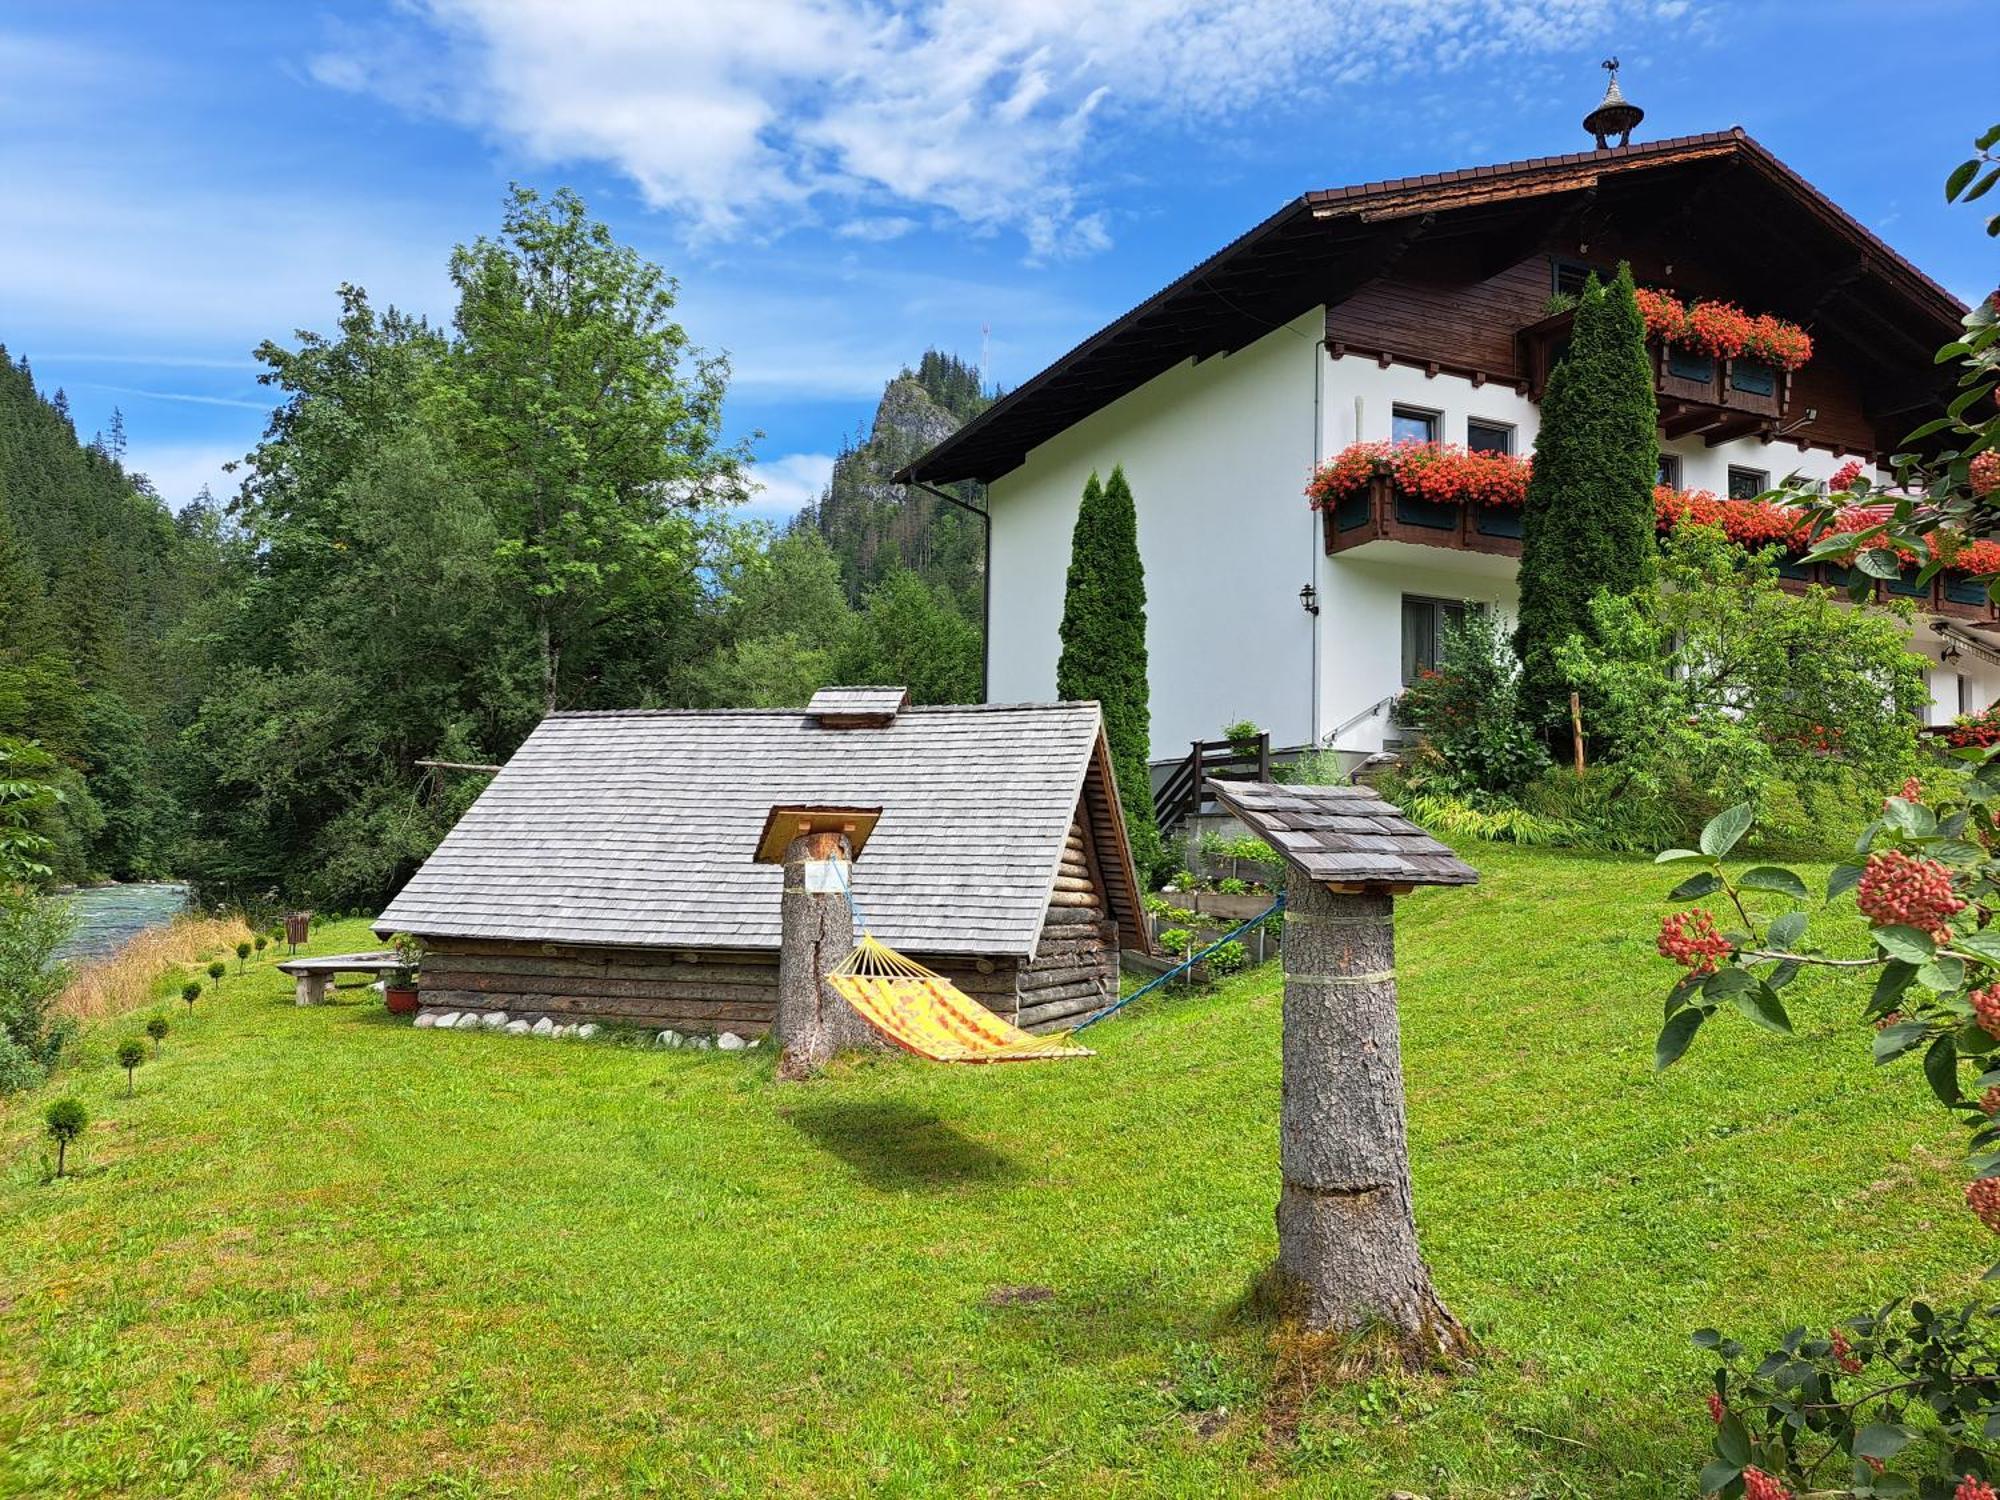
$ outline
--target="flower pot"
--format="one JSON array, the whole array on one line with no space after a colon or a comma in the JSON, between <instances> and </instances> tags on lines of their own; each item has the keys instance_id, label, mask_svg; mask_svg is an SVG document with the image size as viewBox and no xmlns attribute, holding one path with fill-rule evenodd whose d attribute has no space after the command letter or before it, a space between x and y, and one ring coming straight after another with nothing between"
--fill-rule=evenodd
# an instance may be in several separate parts
<instances>
[{"instance_id":1,"label":"flower pot","mask_svg":"<svg viewBox=\"0 0 2000 1500\"><path fill-rule=\"evenodd\" d=\"M385 986L384 993L386 1008L393 1014L413 1014L419 1009L419 998L417 988L413 986L401 987L391 987Z\"/></svg>"}]
</instances>

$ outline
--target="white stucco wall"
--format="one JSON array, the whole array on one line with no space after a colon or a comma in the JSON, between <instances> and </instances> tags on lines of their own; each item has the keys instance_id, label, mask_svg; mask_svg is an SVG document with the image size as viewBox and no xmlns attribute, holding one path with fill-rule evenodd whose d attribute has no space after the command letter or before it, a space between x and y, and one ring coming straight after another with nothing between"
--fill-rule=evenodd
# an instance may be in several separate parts
<instances>
[{"instance_id":1,"label":"white stucco wall","mask_svg":"<svg viewBox=\"0 0 2000 1500\"><path fill-rule=\"evenodd\" d=\"M1325 315L1317 308L1232 355L1177 366L1032 451L1023 465L992 484L992 610L989 697L999 703L1053 698L1064 587L1076 509L1088 474L1122 464L1135 496L1141 554L1146 570L1153 757L1183 758L1192 739L1215 739L1226 722L1252 718L1281 744L1299 744L1311 737L1312 623L1297 595L1312 576L1320 548L1318 521L1302 494L1314 463L1314 376Z\"/></svg>"}]
</instances>

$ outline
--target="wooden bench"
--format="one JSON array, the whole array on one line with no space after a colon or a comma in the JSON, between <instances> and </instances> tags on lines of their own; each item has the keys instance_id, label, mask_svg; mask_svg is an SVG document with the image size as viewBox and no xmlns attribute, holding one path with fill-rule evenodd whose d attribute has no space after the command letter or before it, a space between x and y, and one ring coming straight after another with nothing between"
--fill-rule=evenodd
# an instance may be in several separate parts
<instances>
[{"instance_id":1,"label":"wooden bench","mask_svg":"<svg viewBox=\"0 0 2000 1500\"><path fill-rule=\"evenodd\" d=\"M369 952L291 959L277 964L278 971L295 978L295 1004L305 1006L322 1003L328 989L337 975L345 973L363 973L380 976L403 968L405 962L390 949Z\"/></svg>"}]
</instances>

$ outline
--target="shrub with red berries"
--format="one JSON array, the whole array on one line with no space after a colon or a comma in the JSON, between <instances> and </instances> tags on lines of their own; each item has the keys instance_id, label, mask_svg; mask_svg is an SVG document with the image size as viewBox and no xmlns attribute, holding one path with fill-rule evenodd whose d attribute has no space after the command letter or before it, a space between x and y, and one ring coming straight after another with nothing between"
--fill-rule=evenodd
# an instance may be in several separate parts
<instances>
[{"instance_id":1,"label":"shrub with red berries","mask_svg":"<svg viewBox=\"0 0 2000 1500\"><path fill-rule=\"evenodd\" d=\"M2000 1494L1989 1482L1970 1474L1965 1474L1953 1492L1953 1500L2000 1500Z\"/></svg>"},{"instance_id":2,"label":"shrub with red berries","mask_svg":"<svg viewBox=\"0 0 2000 1500\"><path fill-rule=\"evenodd\" d=\"M1744 1482L1744 1500L1792 1500L1793 1492L1772 1476L1753 1466L1744 1470L1742 1477Z\"/></svg>"},{"instance_id":3,"label":"shrub with red berries","mask_svg":"<svg viewBox=\"0 0 2000 1500\"><path fill-rule=\"evenodd\" d=\"M1968 1205L1977 1218L1991 1231L2000 1234L2000 1179L1982 1177L1968 1184L1965 1190L1965 1198Z\"/></svg>"},{"instance_id":4,"label":"shrub with red berries","mask_svg":"<svg viewBox=\"0 0 2000 1500\"><path fill-rule=\"evenodd\" d=\"M1708 911L1698 908L1668 915L1662 921L1656 944L1661 955L1687 968L1694 974L1705 975L1715 973L1721 960L1729 956L1733 950L1728 940L1719 932L1714 917Z\"/></svg>"},{"instance_id":5,"label":"shrub with red berries","mask_svg":"<svg viewBox=\"0 0 2000 1500\"><path fill-rule=\"evenodd\" d=\"M1913 927L1943 942L1947 921L1968 905L1953 889L1953 872L1937 860L1892 848L1869 855L1857 886L1857 905L1875 926L1900 925Z\"/></svg>"},{"instance_id":6,"label":"shrub with red berries","mask_svg":"<svg viewBox=\"0 0 2000 1500\"><path fill-rule=\"evenodd\" d=\"M1977 1024L1990 1036L2000 1038L2000 984L1983 986L1971 992L1968 997Z\"/></svg>"}]
</instances>

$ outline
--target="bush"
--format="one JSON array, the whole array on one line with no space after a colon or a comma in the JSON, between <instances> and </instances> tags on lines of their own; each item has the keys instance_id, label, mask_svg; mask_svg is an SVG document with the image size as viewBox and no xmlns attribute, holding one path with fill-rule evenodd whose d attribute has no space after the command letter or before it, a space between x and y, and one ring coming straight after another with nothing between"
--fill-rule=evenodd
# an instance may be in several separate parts
<instances>
[{"instance_id":1,"label":"bush","mask_svg":"<svg viewBox=\"0 0 2000 1500\"><path fill-rule=\"evenodd\" d=\"M1547 754L1521 708L1521 666L1494 615L1469 611L1460 622L1445 627L1437 668L1423 672L1395 703L1396 721L1419 731L1423 738L1402 778L1413 790L1433 794L1514 793L1549 765Z\"/></svg>"},{"instance_id":2,"label":"bush","mask_svg":"<svg viewBox=\"0 0 2000 1500\"><path fill-rule=\"evenodd\" d=\"M212 981L219 987L221 980L226 976L226 964L219 959L209 963L206 971Z\"/></svg>"},{"instance_id":3,"label":"bush","mask_svg":"<svg viewBox=\"0 0 2000 1500\"><path fill-rule=\"evenodd\" d=\"M247 941L237 943L235 951L239 961L239 973L243 972L252 951L252 944Z\"/></svg>"},{"instance_id":4,"label":"bush","mask_svg":"<svg viewBox=\"0 0 2000 1500\"><path fill-rule=\"evenodd\" d=\"M1213 976L1220 978L1235 974L1249 967L1249 954L1246 945L1241 940L1231 940L1219 944L1209 955L1206 961Z\"/></svg>"},{"instance_id":5,"label":"bush","mask_svg":"<svg viewBox=\"0 0 2000 1500\"><path fill-rule=\"evenodd\" d=\"M68 977L67 967L55 961L55 954L73 929L73 917L66 903L13 887L0 886L0 1094L41 1084L74 1034L74 1022L57 1012L57 1002Z\"/></svg>"},{"instance_id":6,"label":"bush","mask_svg":"<svg viewBox=\"0 0 2000 1500\"><path fill-rule=\"evenodd\" d=\"M199 982L191 980L183 984L180 994L184 1002L191 1010L197 1000L203 992L203 987Z\"/></svg>"},{"instance_id":7,"label":"bush","mask_svg":"<svg viewBox=\"0 0 2000 1500\"><path fill-rule=\"evenodd\" d=\"M86 1129L89 1119L88 1112L81 1102L71 1096L55 1101L48 1106L44 1116L47 1134L57 1143L58 1153L55 1176L63 1176L67 1147Z\"/></svg>"},{"instance_id":8,"label":"bush","mask_svg":"<svg viewBox=\"0 0 2000 1500\"><path fill-rule=\"evenodd\" d=\"M167 1019L160 1015L154 1015L146 1024L146 1034L153 1040L156 1056L162 1042L169 1033L170 1028Z\"/></svg>"},{"instance_id":9,"label":"bush","mask_svg":"<svg viewBox=\"0 0 2000 1500\"><path fill-rule=\"evenodd\" d=\"M134 1036L121 1042L116 1053L116 1061L128 1074L128 1097L132 1095L135 1071L146 1059L147 1053L143 1042Z\"/></svg>"}]
</instances>

